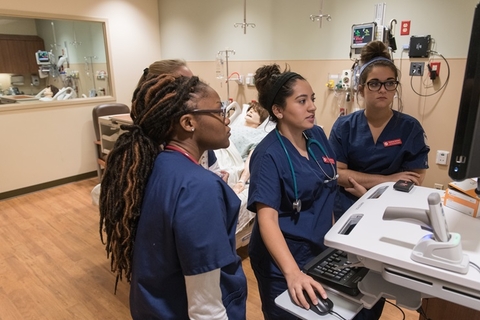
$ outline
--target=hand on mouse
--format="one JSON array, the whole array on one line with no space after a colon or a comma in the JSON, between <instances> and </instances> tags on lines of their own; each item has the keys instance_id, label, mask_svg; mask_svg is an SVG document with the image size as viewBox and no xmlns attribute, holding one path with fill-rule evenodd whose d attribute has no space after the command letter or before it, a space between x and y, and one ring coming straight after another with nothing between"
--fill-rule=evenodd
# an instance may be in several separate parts
<instances>
[{"instance_id":1,"label":"hand on mouse","mask_svg":"<svg viewBox=\"0 0 480 320\"><path fill-rule=\"evenodd\" d=\"M310 310L318 314L319 315L325 315L331 312L333 308L334 305L332 301L328 298L324 299L323 297L317 295L317 299L318 303L314 304L309 296L305 290L304 293L305 297L308 302L309 302L310 306Z\"/></svg>"},{"instance_id":2,"label":"hand on mouse","mask_svg":"<svg viewBox=\"0 0 480 320\"><path fill-rule=\"evenodd\" d=\"M319 282L316 281L311 277L300 271L294 275L286 277L290 295L294 303L308 310L311 307L309 302L306 298L304 292L308 294L314 305L318 303L317 294L314 292L317 292L319 296L325 299L327 295L324 289Z\"/></svg>"}]
</instances>

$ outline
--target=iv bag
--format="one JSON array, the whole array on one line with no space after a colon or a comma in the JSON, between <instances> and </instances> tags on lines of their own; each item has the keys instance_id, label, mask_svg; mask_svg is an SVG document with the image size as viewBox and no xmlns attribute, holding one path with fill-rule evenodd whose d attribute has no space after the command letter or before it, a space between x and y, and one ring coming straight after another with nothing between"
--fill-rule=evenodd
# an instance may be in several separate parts
<instances>
[{"instance_id":1,"label":"iv bag","mask_svg":"<svg viewBox=\"0 0 480 320\"><path fill-rule=\"evenodd\" d=\"M216 77L218 80L222 80L224 78L223 69L223 60L221 56L217 56L216 59L215 66L216 70L215 68Z\"/></svg>"}]
</instances>

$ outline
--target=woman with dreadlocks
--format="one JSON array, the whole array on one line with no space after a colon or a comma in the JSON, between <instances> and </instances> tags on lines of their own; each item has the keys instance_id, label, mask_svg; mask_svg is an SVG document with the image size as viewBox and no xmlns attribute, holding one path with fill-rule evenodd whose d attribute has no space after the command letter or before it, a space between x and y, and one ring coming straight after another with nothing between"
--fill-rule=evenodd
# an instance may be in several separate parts
<instances>
[{"instance_id":1,"label":"woman with dreadlocks","mask_svg":"<svg viewBox=\"0 0 480 320\"><path fill-rule=\"evenodd\" d=\"M247 287L240 260L235 249L235 232L240 201L231 188L217 175L199 166L198 161L204 150L229 147L229 123L217 92L196 77L161 75L150 78L139 85L133 96L131 114L133 125L121 126L126 132L120 136L108 157L100 194L100 231L103 242L103 230L106 234L106 251L111 260L111 268L119 280L124 275L131 284L130 295L130 308L133 319L245 319Z\"/></svg>"}]
</instances>

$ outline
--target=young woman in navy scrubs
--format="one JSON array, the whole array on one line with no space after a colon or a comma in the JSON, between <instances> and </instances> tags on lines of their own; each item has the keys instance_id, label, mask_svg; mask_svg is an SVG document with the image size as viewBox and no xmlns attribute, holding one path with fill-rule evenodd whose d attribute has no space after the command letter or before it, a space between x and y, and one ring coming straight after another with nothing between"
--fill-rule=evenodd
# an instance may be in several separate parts
<instances>
[{"instance_id":1,"label":"young woman in navy scrubs","mask_svg":"<svg viewBox=\"0 0 480 320\"><path fill-rule=\"evenodd\" d=\"M111 259L111 268L120 280L124 275L131 284L130 295L130 308L133 319L245 319L247 286L240 259L235 250L235 236L240 200L230 187L216 174L199 165L198 160L204 151L228 147L230 131L219 96L213 89L195 77L167 75L153 75L140 83L133 96L131 116L134 124L121 127L127 131L120 136L108 157L105 174L101 184L100 205L100 231L106 233L106 250Z\"/></svg>"},{"instance_id":2,"label":"young woman in navy scrubs","mask_svg":"<svg viewBox=\"0 0 480 320\"><path fill-rule=\"evenodd\" d=\"M337 157L339 193L336 200L335 215L337 219L359 198L351 193L352 179L367 189L384 182L390 181L395 182L401 179L412 181L417 185L422 185L428 166L428 154L430 149L427 144L426 135L419 121L408 115L392 109L394 102L394 97L397 93L398 110L402 110L398 78L398 70L391 60L387 48L383 42L375 41L368 43L362 50L358 84L358 92L364 101L364 109L338 118L333 126L329 137L330 143Z\"/></svg>"},{"instance_id":3,"label":"young woman in navy scrubs","mask_svg":"<svg viewBox=\"0 0 480 320\"><path fill-rule=\"evenodd\" d=\"M329 138L330 143L337 157L338 179L339 189L335 202L334 215L337 220L361 196L359 184L365 191L376 185L387 181L408 180L420 186L423 181L428 167L428 154L430 149L428 145L425 133L421 125L415 118L392 109L394 102L394 97L397 93L398 110L402 111L401 100L399 92L398 70L391 60L386 45L380 41L372 41L362 48L358 84L358 92L364 101L364 109L338 118L332 128ZM378 319L381 315L384 304L383 298L370 310L363 310L364 316L358 315L356 319Z\"/></svg>"},{"instance_id":4,"label":"young woman in navy scrubs","mask_svg":"<svg viewBox=\"0 0 480 320\"><path fill-rule=\"evenodd\" d=\"M287 289L296 304L309 308L304 295L305 290L316 304L315 290L325 298L327 294L319 283L301 271L302 267L326 248L323 244L324 236L332 225L332 214L337 182L336 162L334 154L322 129L315 125L315 95L309 83L299 74L292 72L282 72L277 64L260 67L255 73L255 83L259 96L259 103L267 109L271 120L277 122L276 128L269 133L256 147L251 157L250 166L251 174L248 201L248 209L257 213L249 247L249 256L258 284L265 319L297 319L292 314L288 313L275 305L274 299Z\"/></svg>"}]
</instances>

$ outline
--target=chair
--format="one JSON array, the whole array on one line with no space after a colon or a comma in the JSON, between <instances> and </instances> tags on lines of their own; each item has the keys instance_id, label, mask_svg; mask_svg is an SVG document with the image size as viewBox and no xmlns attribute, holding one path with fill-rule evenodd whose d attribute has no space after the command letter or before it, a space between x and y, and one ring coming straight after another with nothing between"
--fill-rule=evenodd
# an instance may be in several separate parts
<instances>
[{"instance_id":1,"label":"chair","mask_svg":"<svg viewBox=\"0 0 480 320\"><path fill-rule=\"evenodd\" d=\"M95 139L94 143L96 148L96 152L97 172L99 180L101 181L103 170L105 167L105 160L106 154L103 153L101 143L101 134L99 122L99 117L117 114L121 114L130 113L130 109L127 105L120 103L109 103L105 104L101 104L96 106L92 111L93 124L95 135Z\"/></svg>"}]
</instances>

